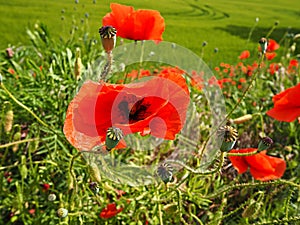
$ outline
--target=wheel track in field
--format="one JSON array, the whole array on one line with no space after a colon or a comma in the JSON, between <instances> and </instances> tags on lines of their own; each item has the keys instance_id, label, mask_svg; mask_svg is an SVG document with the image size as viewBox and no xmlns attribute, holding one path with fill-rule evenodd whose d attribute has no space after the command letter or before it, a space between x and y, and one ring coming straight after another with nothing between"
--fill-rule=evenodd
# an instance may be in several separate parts
<instances>
[{"instance_id":1,"label":"wheel track in field","mask_svg":"<svg viewBox=\"0 0 300 225\"><path fill-rule=\"evenodd\" d=\"M194 2L186 1L181 1L185 3L184 4L189 6L190 8L190 10L183 11L171 13L166 13L164 14L170 15L179 16L182 18L195 18L199 17L202 19L219 20L227 18L231 17L230 16L229 14L213 7L207 4L202 5L196 0L192 1Z\"/></svg>"}]
</instances>

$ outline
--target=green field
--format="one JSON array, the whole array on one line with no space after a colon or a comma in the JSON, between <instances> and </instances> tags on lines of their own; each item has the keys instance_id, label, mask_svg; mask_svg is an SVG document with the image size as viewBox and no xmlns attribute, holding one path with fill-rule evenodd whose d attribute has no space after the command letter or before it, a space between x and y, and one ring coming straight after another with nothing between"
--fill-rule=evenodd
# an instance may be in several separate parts
<instances>
[{"instance_id":1,"label":"green field","mask_svg":"<svg viewBox=\"0 0 300 225\"><path fill-rule=\"evenodd\" d=\"M128 1L120 1L117 3L132 5L136 9L141 8L158 10L165 19L166 25L166 29L163 35L164 40L176 43L190 49L200 55L202 41L209 43L205 49L205 59L207 60L213 56L216 62L220 62L225 59L230 63L234 63L241 51L245 49L253 50L257 46L257 42L261 36L265 36L273 25L275 21L279 21L279 25L271 35L270 37L280 41L286 32L296 33L300 33L300 14L299 10L300 6L300 2L296 0L279 1L281 0L267 1L256 0L252 1L228 0L202 1L196 0L171 0L149 1L130 0ZM110 12L109 3L113 1L104 1L80 0L78 4L71 0L57 1L43 1L33 0L27 1L15 0L7 1L1 0L0 6L0 11L1 15L0 20L1 25L0 30L1 35L0 40L0 48L2 49L10 45L29 44L29 39L26 33L26 28L32 28L37 21L44 23L48 28L52 36L58 41L61 36L65 40L69 38L72 25L76 26L78 30L85 29L91 37L98 39L98 30L101 25L102 18L106 13ZM260 18L251 38L250 43L246 43L251 29L254 26L256 18ZM214 56L213 51L217 47L221 53Z\"/></svg>"}]
</instances>

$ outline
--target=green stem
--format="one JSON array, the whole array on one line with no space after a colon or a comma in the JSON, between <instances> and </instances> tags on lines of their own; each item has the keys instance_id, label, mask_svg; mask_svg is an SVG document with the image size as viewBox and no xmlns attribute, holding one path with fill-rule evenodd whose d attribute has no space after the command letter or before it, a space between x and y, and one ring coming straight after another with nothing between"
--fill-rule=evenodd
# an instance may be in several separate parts
<instances>
[{"instance_id":1,"label":"green stem","mask_svg":"<svg viewBox=\"0 0 300 225\"><path fill-rule=\"evenodd\" d=\"M226 156L249 156L254 155L258 153L257 149L256 151L245 153L227 153Z\"/></svg>"},{"instance_id":2,"label":"green stem","mask_svg":"<svg viewBox=\"0 0 300 225\"><path fill-rule=\"evenodd\" d=\"M256 79L257 75L260 73L261 69L261 63L263 62L264 58L264 54L263 54L259 63L259 66L256 72L252 77L249 84L245 90L244 91L241 98L239 98L237 102L233 107L229 113L227 115L213 131L208 137L205 141L203 146L200 151L199 158L201 160L203 156L204 152L204 150L206 147L208 143L208 142L213 135L217 132L218 128L228 120L232 114L236 109L244 98L245 98L247 94L250 90L252 88L253 84Z\"/></svg>"},{"instance_id":3,"label":"green stem","mask_svg":"<svg viewBox=\"0 0 300 225\"><path fill-rule=\"evenodd\" d=\"M224 162L224 152L221 152L220 159L220 161L218 165L219 166L214 169L209 171L203 172L202 169L194 169L190 167L183 162L176 160L169 160L171 159L165 160L165 162L179 165L183 167L189 171L195 174L208 175L218 172L222 167Z\"/></svg>"},{"instance_id":4,"label":"green stem","mask_svg":"<svg viewBox=\"0 0 300 225\"><path fill-rule=\"evenodd\" d=\"M8 143L6 144L0 145L0 149L3 148L9 147L15 145L15 144L19 144L29 142L35 141L40 139L36 138L32 138L30 139L26 139L13 142Z\"/></svg>"},{"instance_id":5,"label":"green stem","mask_svg":"<svg viewBox=\"0 0 300 225\"><path fill-rule=\"evenodd\" d=\"M42 120L30 109L22 103L16 99L10 91L5 87L4 83L0 83L0 85L10 98L18 105L24 109L32 115L39 123L53 132L56 133L56 131L55 131L47 124Z\"/></svg>"},{"instance_id":6,"label":"green stem","mask_svg":"<svg viewBox=\"0 0 300 225\"><path fill-rule=\"evenodd\" d=\"M300 185L290 181L280 179L278 180L265 182L261 182L247 183L235 184L228 186L227 186L224 188L220 188L220 189L215 191L213 194L205 196L201 196L204 198L213 198L217 197L221 194L232 190L236 188L244 188L242 187L251 188L257 188L267 186L276 185L280 185L285 184L294 187L300 188Z\"/></svg>"}]
</instances>

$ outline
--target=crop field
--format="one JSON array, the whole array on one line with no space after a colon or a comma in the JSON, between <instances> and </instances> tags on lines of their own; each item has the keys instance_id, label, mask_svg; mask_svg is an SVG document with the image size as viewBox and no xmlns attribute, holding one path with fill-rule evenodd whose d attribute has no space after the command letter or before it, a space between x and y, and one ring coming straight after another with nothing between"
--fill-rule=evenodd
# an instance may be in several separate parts
<instances>
[{"instance_id":1,"label":"crop field","mask_svg":"<svg viewBox=\"0 0 300 225\"><path fill-rule=\"evenodd\" d=\"M213 56L213 61L220 63L225 58L230 63L236 62L236 57L241 51L241 49L247 48L253 51L257 49L257 42L261 36L265 36L272 27L276 21L280 23L272 34L272 38L278 41L282 41L286 33L290 32L295 34L300 32L300 27L299 23L300 15L299 11L300 3L296 0L288 0L284 2L277 0L271 2L258 0L251 1L227 0L208 1L192 0L168 0L152 1L148 0L142 1L130 1L120 1L117 3L131 5L138 9L151 9L158 10L165 19L167 25L163 37L165 41L174 42L187 48L200 55L202 44L205 40L208 44L205 50L204 60L209 61ZM0 48L5 48L8 44L17 45L21 43L26 44L30 43L29 39L26 33L26 28L32 28L37 21L42 22L48 27L51 36L58 41L62 37L65 41L70 37L70 33L75 26L79 30L85 29L90 37L99 40L98 30L101 26L102 18L109 10L109 5L111 1L103 0L80 0L77 5L74 1L42 1L35 0L25 1L15 0L7 1L1 0L0 5L1 18L0 16L1 27ZM215 55L214 51L215 47L219 49L220 54ZM255 28L249 38L250 31L253 27ZM256 24L256 17L260 20Z\"/></svg>"}]
</instances>

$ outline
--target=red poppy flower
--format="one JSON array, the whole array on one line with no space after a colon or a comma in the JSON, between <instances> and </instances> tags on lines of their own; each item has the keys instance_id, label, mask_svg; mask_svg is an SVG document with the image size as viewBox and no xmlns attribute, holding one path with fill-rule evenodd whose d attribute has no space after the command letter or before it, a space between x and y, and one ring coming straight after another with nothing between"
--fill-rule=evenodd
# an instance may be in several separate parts
<instances>
[{"instance_id":1,"label":"red poppy flower","mask_svg":"<svg viewBox=\"0 0 300 225\"><path fill-rule=\"evenodd\" d=\"M107 128L114 126L120 128L125 135L138 132L142 135L150 134L155 137L172 140L184 125L187 109L189 102L189 92L184 78L178 73L169 69L164 69L155 77L147 81L121 85L117 85L105 83L97 83L90 81L85 82L78 93L69 105L64 126L64 133L71 144L79 150L91 150L93 147L101 145L105 140Z\"/></svg>"},{"instance_id":2,"label":"red poppy flower","mask_svg":"<svg viewBox=\"0 0 300 225\"><path fill-rule=\"evenodd\" d=\"M279 49L280 45L274 40L273 39L269 39L268 41L267 52L272 52L278 49Z\"/></svg>"},{"instance_id":3,"label":"red poppy flower","mask_svg":"<svg viewBox=\"0 0 300 225\"><path fill-rule=\"evenodd\" d=\"M271 63L269 67L269 71L271 75L274 75L276 71L277 72L279 69L279 65L276 63Z\"/></svg>"},{"instance_id":4,"label":"red poppy flower","mask_svg":"<svg viewBox=\"0 0 300 225\"><path fill-rule=\"evenodd\" d=\"M277 54L274 52L266 52L265 55L267 59L267 60L271 60L276 57Z\"/></svg>"},{"instance_id":5,"label":"red poppy flower","mask_svg":"<svg viewBox=\"0 0 300 225\"><path fill-rule=\"evenodd\" d=\"M280 121L291 122L295 120L296 118L300 116L300 83L295 86L290 88L289 88L282 92L274 96L273 95L274 108L268 111L267 114L268 115L275 119Z\"/></svg>"},{"instance_id":6,"label":"red poppy flower","mask_svg":"<svg viewBox=\"0 0 300 225\"><path fill-rule=\"evenodd\" d=\"M250 57L250 52L247 50L244 51L240 54L239 59L242 59L240 60L245 59L246 59Z\"/></svg>"},{"instance_id":7,"label":"red poppy flower","mask_svg":"<svg viewBox=\"0 0 300 225\"><path fill-rule=\"evenodd\" d=\"M265 181L273 180L282 177L286 168L286 164L283 159L270 156L266 155L266 150L253 155L247 156L228 156L231 162L234 167L240 174L246 172L250 167L250 173L256 180ZM256 148L244 148L246 149L232 150L231 149L230 153L249 153L253 152L257 150Z\"/></svg>"},{"instance_id":8,"label":"red poppy flower","mask_svg":"<svg viewBox=\"0 0 300 225\"><path fill-rule=\"evenodd\" d=\"M297 59L291 59L288 66L288 73L290 74L298 72L296 71L299 66L299 63Z\"/></svg>"},{"instance_id":9,"label":"red poppy flower","mask_svg":"<svg viewBox=\"0 0 300 225\"><path fill-rule=\"evenodd\" d=\"M102 21L103 26L111 25L117 29L117 36L128 39L135 40L151 40L162 41L162 33L164 32L165 26L164 20L158 11L154 10L144 10L140 9L135 11L133 7L119 4L115 3L111 3L110 8L111 6L112 12L105 15Z\"/></svg>"},{"instance_id":10,"label":"red poppy flower","mask_svg":"<svg viewBox=\"0 0 300 225\"><path fill-rule=\"evenodd\" d=\"M108 204L106 208L101 211L100 216L103 219L108 219L113 217L122 211L123 211L123 208L119 208L119 209L116 208L116 204L115 203L112 203Z\"/></svg>"}]
</instances>

